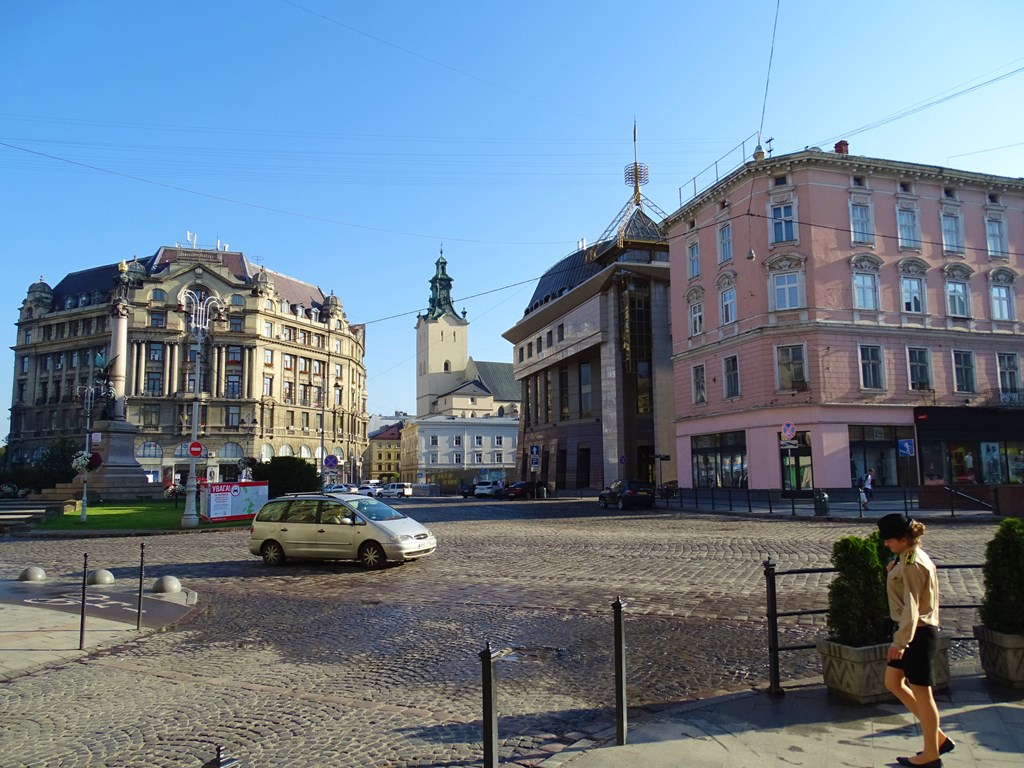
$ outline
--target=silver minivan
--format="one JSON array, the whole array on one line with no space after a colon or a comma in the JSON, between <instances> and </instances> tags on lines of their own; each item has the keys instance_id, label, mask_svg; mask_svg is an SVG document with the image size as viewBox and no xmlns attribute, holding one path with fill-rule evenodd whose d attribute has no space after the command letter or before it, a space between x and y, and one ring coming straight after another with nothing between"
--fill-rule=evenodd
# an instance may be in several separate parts
<instances>
[{"instance_id":1,"label":"silver minivan","mask_svg":"<svg viewBox=\"0 0 1024 768\"><path fill-rule=\"evenodd\" d=\"M384 498L395 497L393 498L410 497L413 495L412 483L402 482L395 482L384 485L381 489L380 496Z\"/></svg>"},{"instance_id":2,"label":"silver minivan","mask_svg":"<svg viewBox=\"0 0 1024 768\"><path fill-rule=\"evenodd\" d=\"M433 554L436 548L436 538L427 528L374 497L351 494L304 493L284 496L267 501L260 509L251 523L249 549L252 554L261 556L267 565L281 565L288 557L301 558L353 560L370 569L382 568L388 561L404 562Z\"/></svg>"}]
</instances>

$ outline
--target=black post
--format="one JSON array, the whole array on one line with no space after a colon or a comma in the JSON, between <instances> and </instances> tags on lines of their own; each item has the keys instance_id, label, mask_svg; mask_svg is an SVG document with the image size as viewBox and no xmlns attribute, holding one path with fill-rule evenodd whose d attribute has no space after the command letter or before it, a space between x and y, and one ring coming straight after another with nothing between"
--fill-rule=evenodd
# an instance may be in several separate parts
<instances>
[{"instance_id":1,"label":"black post","mask_svg":"<svg viewBox=\"0 0 1024 768\"><path fill-rule=\"evenodd\" d=\"M144 554L145 544L140 542L140 563L138 589L137 614L137 631L141 630L143 607L143 591L144 569Z\"/></svg>"},{"instance_id":2,"label":"black post","mask_svg":"<svg viewBox=\"0 0 1024 768\"><path fill-rule=\"evenodd\" d=\"M699 511L699 503L698 486L696 482L693 487L694 501L694 507L695 511Z\"/></svg>"},{"instance_id":3,"label":"black post","mask_svg":"<svg viewBox=\"0 0 1024 768\"><path fill-rule=\"evenodd\" d=\"M84 552L83 561L83 570L82 585L81 602L80 625L80 635L79 650L84 650L85 635L86 613L87 580L88 574L88 554Z\"/></svg>"},{"instance_id":4,"label":"black post","mask_svg":"<svg viewBox=\"0 0 1024 768\"><path fill-rule=\"evenodd\" d=\"M905 487L903 491L904 513L906 517L910 518L910 511L908 493Z\"/></svg>"},{"instance_id":5,"label":"black post","mask_svg":"<svg viewBox=\"0 0 1024 768\"><path fill-rule=\"evenodd\" d=\"M766 489L769 511L770 514L774 514L772 499L772 493L771 489Z\"/></svg>"},{"instance_id":6,"label":"black post","mask_svg":"<svg viewBox=\"0 0 1024 768\"><path fill-rule=\"evenodd\" d=\"M778 623L776 589L776 566L770 557L763 562L766 581L768 639L769 661L769 694L777 696L784 695L780 680L779 659Z\"/></svg>"},{"instance_id":7,"label":"black post","mask_svg":"<svg viewBox=\"0 0 1024 768\"><path fill-rule=\"evenodd\" d=\"M791 490L791 516L796 516L795 494L795 490Z\"/></svg>"},{"instance_id":8,"label":"black post","mask_svg":"<svg viewBox=\"0 0 1024 768\"><path fill-rule=\"evenodd\" d=\"M216 749L216 754L215 758L205 763L202 768L236 768L239 764L239 760L228 756L223 753L223 747L218 745Z\"/></svg>"},{"instance_id":9,"label":"black post","mask_svg":"<svg viewBox=\"0 0 1024 768\"><path fill-rule=\"evenodd\" d=\"M614 610L615 656L616 727L616 733L617 745L621 746L627 744L627 711L626 688L626 653L623 616L624 603L618 595L612 605Z\"/></svg>"},{"instance_id":10,"label":"black post","mask_svg":"<svg viewBox=\"0 0 1024 768\"><path fill-rule=\"evenodd\" d=\"M716 509L715 500L715 484L712 482L709 487L710 489L710 500L712 512Z\"/></svg>"},{"instance_id":11,"label":"black post","mask_svg":"<svg viewBox=\"0 0 1024 768\"><path fill-rule=\"evenodd\" d=\"M497 695L495 683L495 660L498 654L491 649L489 641L479 655L482 664L483 730L484 759L482 768L498 768L497 756L498 728L497 723Z\"/></svg>"},{"instance_id":12,"label":"black post","mask_svg":"<svg viewBox=\"0 0 1024 768\"><path fill-rule=\"evenodd\" d=\"M752 514L752 507L751 496L749 487L748 485L745 489L747 505L748 510L748 514Z\"/></svg>"},{"instance_id":13,"label":"black post","mask_svg":"<svg viewBox=\"0 0 1024 768\"><path fill-rule=\"evenodd\" d=\"M728 485L727 489L727 493L728 509L731 513L733 510L732 493L732 487Z\"/></svg>"},{"instance_id":14,"label":"black post","mask_svg":"<svg viewBox=\"0 0 1024 768\"><path fill-rule=\"evenodd\" d=\"M951 517L955 517L955 504L956 492L951 486L950 491L950 505Z\"/></svg>"}]
</instances>

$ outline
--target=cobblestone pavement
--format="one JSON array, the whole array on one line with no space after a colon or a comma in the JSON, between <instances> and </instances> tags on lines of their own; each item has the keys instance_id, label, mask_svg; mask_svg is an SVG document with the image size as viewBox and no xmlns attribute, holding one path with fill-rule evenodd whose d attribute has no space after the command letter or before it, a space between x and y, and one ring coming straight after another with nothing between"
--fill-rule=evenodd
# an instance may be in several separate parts
<instances>
[{"instance_id":1,"label":"cobblestone pavement","mask_svg":"<svg viewBox=\"0 0 1024 768\"><path fill-rule=\"evenodd\" d=\"M748 520L663 511L628 513L598 510L592 501L488 503L456 499L400 502L396 505L432 528L440 540L436 556L373 573L342 563L290 563L272 570L248 554L246 530L163 535L146 538L147 579L169 574L199 593L200 609L183 626L8 681L0 690L0 766L201 766L220 745L245 768L300 766L470 766L482 764L480 652L486 645L512 651L497 663L500 758L507 765L533 766L578 739L608 727L614 703L612 601L625 600L629 702L641 712L713 693L765 685L767 673L763 560L770 555L780 568L827 567L831 541L845 533L871 531L870 525L808 520ZM82 556L128 580L138 571L138 538L58 539L0 538L0 577L13 578L24 566L40 565L53 577L75 580ZM924 545L939 563L979 563L994 525L931 521ZM780 611L824 606L828 575L808 574L779 579ZM980 570L943 571L944 602L977 602L982 590ZM783 680L820 674L816 656L802 651L782 655ZM820 633L820 616L788 621L782 644L808 642ZM973 611L949 611L943 623L955 633L968 635ZM972 643L955 646L959 657L973 654Z\"/></svg>"}]
</instances>

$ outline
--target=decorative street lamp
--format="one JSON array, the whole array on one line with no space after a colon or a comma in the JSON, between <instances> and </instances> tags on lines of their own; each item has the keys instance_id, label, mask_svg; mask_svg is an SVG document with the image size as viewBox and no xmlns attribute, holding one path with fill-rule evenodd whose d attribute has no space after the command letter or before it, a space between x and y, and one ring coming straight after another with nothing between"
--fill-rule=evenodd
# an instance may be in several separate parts
<instances>
[{"instance_id":1,"label":"decorative street lamp","mask_svg":"<svg viewBox=\"0 0 1024 768\"><path fill-rule=\"evenodd\" d=\"M97 384L90 386L79 386L76 390L76 398L82 405L85 417L85 442L84 455L83 469L81 471L83 486L80 520L81 524L87 522L88 488L88 474L92 467L92 453L91 440L92 414L96 404L96 398L108 398L110 394L110 389L107 385Z\"/></svg>"},{"instance_id":2,"label":"decorative street lamp","mask_svg":"<svg viewBox=\"0 0 1024 768\"><path fill-rule=\"evenodd\" d=\"M252 479L252 466L257 460L255 457L255 444L254 437L258 424L255 414L253 414L251 420L247 422L243 416L240 425L246 436L246 449L252 443L252 451L246 456L241 459L239 465L242 470L241 480L248 481Z\"/></svg>"},{"instance_id":3,"label":"decorative street lamp","mask_svg":"<svg viewBox=\"0 0 1024 768\"><path fill-rule=\"evenodd\" d=\"M194 393L191 422L191 443L198 443L201 382L202 376L201 353L208 335L211 321L219 319L226 307L218 297L211 295L204 296L190 289L184 289L179 296L179 307L182 311L189 312L189 330L194 340L193 344L195 361ZM196 507L197 496L196 457L190 449L189 454L189 472L186 488L186 501L180 528L198 528L199 520Z\"/></svg>"}]
</instances>

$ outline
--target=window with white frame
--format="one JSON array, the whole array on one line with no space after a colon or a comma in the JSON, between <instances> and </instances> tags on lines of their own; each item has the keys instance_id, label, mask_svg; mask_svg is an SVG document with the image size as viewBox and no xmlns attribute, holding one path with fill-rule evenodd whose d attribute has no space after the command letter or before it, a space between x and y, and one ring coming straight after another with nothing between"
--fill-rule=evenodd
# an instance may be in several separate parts
<instances>
[{"instance_id":1,"label":"window with white frame","mask_svg":"<svg viewBox=\"0 0 1024 768\"><path fill-rule=\"evenodd\" d=\"M474 435L473 439L474 441L474 447L483 447L483 435Z\"/></svg>"},{"instance_id":2,"label":"window with white frame","mask_svg":"<svg viewBox=\"0 0 1024 768\"><path fill-rule=\"evenodd\" d=\"M900 280L901 300L902 312L920 314L925 312L925 295L923 278L915 276L902 276Z\"/></svg>"},{"instance_id":3,"label":"window with white frame","mask_svg":"<svg viewBox=\"0 0 1024 768\"><path fill-rule=\"evenodd\" d=\"M853 244L872 244L874 240L874 231L871 207L868 202L856 201L850 203L851 234Z\"/></svg>"},{"instance_id":4,"label":"window with white frame","mask_svg":"<svg viewBox=\"0 0 1024 768\"><path fill-rule=\"evenodd\" d=\"M721 292L720 296L721 318L721 324L725 325L736 322L736 292L735 288L727 288Z\"/></svg>"},{"instance_id":5,"label":"window with white frame","mask_svg":"<svg viewBox=\"0 0 1024 768\"><path fill-rule=\"evenodd\" d=\"M859 350L862 388L878 390L884 389L884 378L882 348L877 345L860 345Z\"/></svg>"},{"instance_id":6,"label":"window with white frame","mask_svg":"<svg viewBox=\"0 0 1024 768\"><path fill-rule=\"evenodd\" d=\"M882 263L881 259L871 254L857 254L850 259L852 274L852 279L854 306L857 310L877 311L880 307L878 292L879 286L879 274Z\"/></svg>"},{"instance_id":7,"label":"window with white frame","mask_svg":"<svg viewBox=\"0 0 1024 768\"><path fill-rule=\"evenodd\" d=\"M501 452L495 452L494 455L494 459L496 464L500 464L503 463L503 453Z\"/></svg>"},{"instance_id":8,"label":"window with white frame","mask_svg":"<svg viewBox=\"0 0 1024 768\"><path fill-rule=\"evenodd\" d=\"M952 354L953 358L954 378L954 390L959 393L972 393L976 391L975 378L974 352L965 350L953 350Z\"/></svg>"},{"instance_id":9,"label":"window with white frame","mask_svg":"<svg viewBox=\"0 0 1024 768\"><path fill-rule=\"evenodd\" d=\"M700 276L700 261L699 244L697 240L693 240L688 245L688 276L691 278L696 278Z\"/></svg>"},{"instance_id":10,"label":"window with white frame","mask_svg":"<svg viewBox=\"0 0 1024 768\"><path fill-rule=\"evenodd\" d=\"M909 347L907 350L909 383L912 390L931 390L930 354L928 348Z\"/></svg>"},{"instance_id":11,"label":"window with white frame","mask_svg":"<svg viewBox=\"0 0 1024 768\"><path fill-rule=\"evenodd\" d=\"M898 247L902 249L921 250L921 238L919 216L917 209L900 207L897 211L898 237Z\"/></svg>"},{"instance_id":12,"label":"window with white frame","mask_svg":"<svg viewBox=\"0 0 1024 768\"><path fill-rule=\"evenodd\" d=\"M1000 218L990 217L986 217L986 231L988 254L990 258L1009 258L1008 249L1006 241L1006 233L1004 221Z\"/></svg>"},{"instance_id":13,"label":"window with white frame","mask_svg":"<svg viewBox=\"0 0 1024 768\"><path fill-rule=\"evenodd\" d=\"M435 452L429 454L429 464L439 464L439 454Z\"/></svg>"},{"instance_id":14,"label":"window with white frame","mask_svg":"<svg viewBox=\"0 0 1024 768\"><path fill-rule=\"evenodd\" d=\"M438 446L439 442L439 435L429 435L429 446Z\"/></svg>"},{"instance_id":15,"label":"window with white frame","mask_svg":"<svg viewBox=\"0 0 1024 768\"><path fill-rule=\"evenodd\" d=\"M477 464L483 464L483 452L475 452L474 455L474 462Z\"/></svg>"},{"instance_id":16,"label":"window with white frame","mask_svg":"<svg viewBox=\"0 0 1024 768\"><path fill-rule=\"evenodd\" d=\"M997 364L999 379L1000 393L1019 393L1020 383L1019 357L1016 353L997 353Z\"/></svg>"},{"instance_id":17,"label":"window with white frame","mask_svg":"<svg viewBox=\"0 0 1024 768\"><path fill-rule=\"evenodd\" d=\"M696 302L690 306L690 336L696 336L704 333L704 307L703 302Z\"/></svg>"},{"instance_id":18,"label":"window with white frame","mask_svg":"<svg viewBox=\"0 0 1024 768\"><path fill-rule=\"evenodd\" d=\"M776 370L779 388L783 390L804 389L808 386L805 373L804 356L804 350L803 345L789 345L776 347Z\"/></svg>"},{"instance_id":19,"label":"window with white frame","mask_svg":"<svg viewBox=\"0 0 1024 768\"><path fill-rule=\"evenodd\" d=\"M723 364L723 382L724 398L729 399L739 397L740 393L740 385L738 365L738 355L724 357Z\"/></svg>"},{"instance_id":20,"label":"window with white frame","mask_svg":"<svg viewBox=\"0 0 1024 768\"><path fill-rule=\"evenodd\" d=\"M771 240L772 244L787 242L792 242L796 240L796 234L794 208L792 203L773 204L770 211L771 225Z\"/></svg>"},{"instance_id":21,"label":"window with white frame","mask_svg":"<svg viewBox=\"0 0 1024 768\"><path fill-rule=\"evenodd\" d=\"M990 286L991 312L991 316L993 320L1002 321L1012 321L1014 318L1014 305L1012 289L1010 285L1002 284L994 284Z\"/></svg>"},{"instance_id":22,"label":"window with white frame","mask_svg":"<svg viewBox=\"0 0 1024 768\"><path fill-rule=\"evenodd\" d=\"M494 439L494 442L495 446L502 446L503 444L503 436L501 435L496 435Z\"/></svg>"},{"instance_id":23,"label":"window with white frame","mask_svg":"<svg viewBox=\"0 0 1024 768\"><path fill-rule=\"evenodd\" d=\"M453 464L463 464L463 457L462 453L457 452L453 454Z\"/></svg>"},{"instance_id":24,"label":"window with white frame","mask_svg":"<svg viewBox=\"0 0 1024 768\"><path fill-rule=\"evenodd\" d=\"M794 272L776 273L771 275L772 284L773 308L778 311L797 308L801 306L799 284L799 274Z\"/></svg>"},{"instance_id":25,"label":"window with white frame","mask_svg":"<svg viewBox=\"0 0 1024 768\"><path fill-rule=\"evenodd\" d=\"M460 435L454 435L453 438L453 444L456 446L461 446L462 444L462 436Z\"/></svg>"},{"instance_id":26,"label":"window with white frame","mask_svg":"<svg viewBox=\"0 0 1024 768\"><path fill-rule=\"evenodd\" d=\"M970 313L968 284L964 281L958 280L947 280L946 285L947 314L952 317L960 317L965 318L970 317Z\"/></svg>"},{"instance_id":27,"label":"window with white frame","mask_svg":"<svg viewBox=\"0 0 1024 768\"><path fill-rule=\"evenodd\" d=\"M694 404L706 404L707 398L705 368L703 364L692 366L692 395Z\"/></svg>"},{"instance_id":28,"label":"window with white frame","mask_svg":"<svg viewBox=\"0 0 1024 768\"><path fill-rule=\"evenodd\" d=\"M863 310L878 310L878 288L877 275L873 273L855 273L853 277L854 299L854 304L855 308Z\"/></svg>"},{"instance_id":29,"label":"window with white frame","mask_svg":"<svg viewBox=\"0 0 1024 768\"><path fill-rule=\"evenodd\" d=\"M722 263L733 260L732 249L731 223L724 223L718 230L718 263Z\"/></svg>"},{"instance_id":30,"label":"window with white frame","mask_svg":"<svg viewBox=\"0 0 1024 768\"><path fill-rule=\"evenodd\" d=\"M949 210L947 209L942 212L941 217L943 244L944 251L948 253L962 253L964 249L961 216L958 210Z\"/></svg>"}]
</instances>

